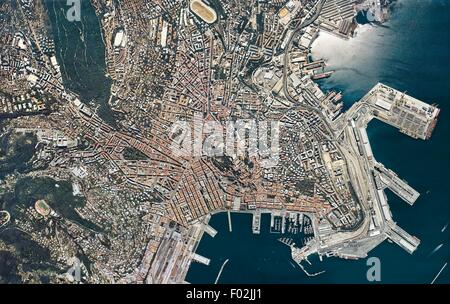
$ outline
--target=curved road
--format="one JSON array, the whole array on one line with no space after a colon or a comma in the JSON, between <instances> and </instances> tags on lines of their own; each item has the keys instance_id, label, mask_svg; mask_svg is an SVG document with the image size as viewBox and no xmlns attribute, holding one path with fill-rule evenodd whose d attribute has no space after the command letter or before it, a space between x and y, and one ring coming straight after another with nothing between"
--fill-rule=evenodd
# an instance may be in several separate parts
<instances>
[{"instance_id":1,"label":"curved road","mask_svg":"<svg viewBox=\"0 0 450 304\"><path fill-rule=\"evenodd\" d=\"M0 228L1 228L7 225L9 222L11 218L10 214L8 213L10 212L4 211L0 211Z\"/></svg>"}]
</instances>

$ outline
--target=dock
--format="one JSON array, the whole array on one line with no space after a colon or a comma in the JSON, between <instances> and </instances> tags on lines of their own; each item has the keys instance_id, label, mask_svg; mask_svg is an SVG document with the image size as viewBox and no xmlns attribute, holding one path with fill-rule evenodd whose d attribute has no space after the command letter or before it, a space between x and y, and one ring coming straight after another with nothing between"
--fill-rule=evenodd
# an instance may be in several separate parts
<instances>
[{"instance_id":1,"label":"dock","mask_svg":"<svg viewBox=\"0 0 450 304\"><path fill-rule=\"evenodd\" d=\"M252 228L253 234L260 234L261 218L261 213L259 211L255 211L253 214L252 223Z\"/></svg>"},{"instance_id":2,"label":"dock","mask_svg":"<svg viewBox=\"0 0 450 304\"><path fill-rule=\"evenodd\" d=\"M227 211L228 219L229 228L229 232L232 232L232 227L231 216L231 212L229 211Z\"/></svg>"},{"instance_id":3,"label":"dock","mask_svg":"<svg viewBox=\"0 0 450 304\"><path fill-rule=\"evenodd\" d=\"M380 173L379 175L380 181L388 188L404 201L412 206L420 196L420 193L414 189L401 179L392 171L385 168L382 164L376 163L374 168Z\"/></svg>"},{"instance_id":4,"label":"dock","mask_svg":"<svg viewBox=\"0 0 450 304\"><path fill-rule=\"evenodd\" d=\"M214 284L217 284L219 280L224 268L229 261L229 259L227 259L222 265L220 270L217 276Z\"/></svg>"},{"instance_id":5,"label":"dock","mask_svg":"<svg viewBox=\"0 0 450 304\"><path fill-rule=\"evenodd\" d=\"M277 240L283 244L288 245L286 246L291 247L295 246L295 244L293 240L294 239L289 238L285 237L287 238L280 238Z\"/></svg>"},{"instance_id":6,"label":"dock","mask_svg":"<svg viewBox=\"0 0 450 304\"><path fill-rule=\"evenodd\" d=\"M436 125L440 110L436 106L428 104L412 97L403 92L398 91L379 82L371 91L362 98L361 102L371 106L373 117L398 129L403 133L413 138L426 140L430 138Z\"/></svg>"},{"instance_id":7,"label":"dock","mask_svg":"<svg viewBox=\"0 0 450 304\"><path fill-rule=\"evenodd\" d=\"M210 263L210 259L207 258L196 253L194 253L193 259L198 262L205 265L209 266Z\"/></svg>"},{"instance_id":8,"label":"dock","mask_svg":"<svg viewBox=\"0 0 450 304\"><path fill-rule=\"evenodd\" d=\"M286 216L285 212L282 212L282 220L281 229L281 233L283 234L285 233L286 223Z\"/></svg>"},{"instance_id":9,"label":"dock","mask_svg":"<svg viewBox=\"0 0 450 304\"><path fill-rule=\"evenodd\" d=\"M394 223L392 222L387 222L386 233L386 234L391 240L409 253L411 254L416 250L420 243L420 240L416 237L412 236L405 231Z\"/></svg>"},{"instance_id":10,"label":"dock","mask_svg":"<svg viewBox=\"0 0 450 304\"><path fill-rule=\"evenodd\" d=\"M420 244L420 240L416 237L409 234L395 223L389 205L385 190L389 189L408 204L412 205L420 198L420 193L414 189L394 172L386 168L375 160L367 131L367 127L372 120L376 119L393 127L412 138L425 140L429 139L436 125L441 110L434 104L428 104L399 91L379 83L360 100L356 103L338 119L334 121L336 133L336 138L343 138L347 143L348 152L360 165L360 172L355 171L355 179L360 181L354 191L360 199L369 203L369 217L365 219L365 235L356 237L349 232L343 234L342 239L347 234L349 242L343 241L340 236L333 235L330 237L317 229L318 221L313 221L316 240L310 240L303 250L293 250L293 260L302 260L310 254L316 253L352 259L365 258L371 250L388 238L410 254L414 253Z\"/></svg>"},{"instance_id":11,"label":"dock","mask_svg":"<svg viewBox=\"0 0 450 304\"><path fill-rule=\"evenodd\" d=\"M216 236L217 232L218 231L214 229L214 228L207 224L205 224L204 227L204 231L213 238Z\"/></svg>"}]
</instances>

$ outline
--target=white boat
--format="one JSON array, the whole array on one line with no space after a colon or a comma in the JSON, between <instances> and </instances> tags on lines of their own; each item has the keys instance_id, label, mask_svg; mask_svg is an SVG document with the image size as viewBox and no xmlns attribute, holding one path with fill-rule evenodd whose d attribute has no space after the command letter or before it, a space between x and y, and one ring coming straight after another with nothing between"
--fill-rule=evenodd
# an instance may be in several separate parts
<instances>
[{"instance_id":1,"label":"white boat","mask_svg":"<svg viewBox=\"0 0 450 304\"><path fill-rule=\"evenodd\" d=\"M441 249L444 244L441 244L437 246L428 256L429 257L435 253L439 250Z\"/></svg>"},{"instance_id":2,"label":"white boat","mask_svg":"<svg viewBox=\"0 0 450 304\"><path fill-rule=\"evenodd\" d=\"M449 222L447 222L443 227L441 230L442 233L445 232L449 224Z\"/></svg>"}]
</instances>

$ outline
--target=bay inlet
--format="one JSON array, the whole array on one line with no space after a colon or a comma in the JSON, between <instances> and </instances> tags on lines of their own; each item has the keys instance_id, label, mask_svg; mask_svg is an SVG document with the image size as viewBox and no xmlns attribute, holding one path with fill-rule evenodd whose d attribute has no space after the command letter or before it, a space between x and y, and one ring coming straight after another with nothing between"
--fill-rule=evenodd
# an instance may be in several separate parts
<instances>
[{"instance_id":1,"label":"bay inlet","mask_svg":"<svg viewBox=\"0 0 450 304\"><path fill-rule=\"evenodd\" d=\"M72 22L68 21L66 15L69 8L65 1L44 0L44 2L50 21L54 39L56 56L61 69L62 76L65 87L71 91L79 95L83 102L91 104L94 108L98 108L97 112L100 117L112 126L115 126L115 119L114 114L108 104L112 81L106 75L105 46L102 35L100 22L94 8L89 1L81 1L81 21L76 21Z\"/></svg>"}]
</instances>

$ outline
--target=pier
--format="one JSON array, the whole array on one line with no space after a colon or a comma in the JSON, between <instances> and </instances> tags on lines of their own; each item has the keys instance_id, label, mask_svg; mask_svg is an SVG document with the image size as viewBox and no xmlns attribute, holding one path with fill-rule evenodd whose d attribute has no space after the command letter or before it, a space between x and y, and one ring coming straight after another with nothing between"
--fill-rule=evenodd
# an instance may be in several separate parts
<instances>
[{"instance_id":1,"label":"pier","mask_svg":"<svg viewBox=\"0 0 450 304\"><path fill-rule=\"evenodd\" d=\"M383 165L379 163L375 163L375 168L379 173L379 178L382 183L399 197L406 202L412 206L420 196L420 193L418 192L397 176L393 171L386 169Z\"/></svg>"},{"instance_id":2,"label":"pier","mask_svg":"<svg viewBox=\"0 0 450 304\"><path fill-rule=\"evenodd\" d=\"M442 272L446 267L447 266L447 262L446 262L435 277L431 283L432 284L436 283L435 282L438 278Z\"/></svg>"},{"instance_id":3,"label":"pier","mask_svg":"<svg viewBox=\"0 0 450 304\"><path fill-rule=\"evenodd\" d=\"M362 98L361 102L371 107L373 117L398 129L403 133L415 139L429 139L435 127L440 111L436 106L427 104L404 93L387 86L383 84L379 83L367 94Z\"/></svg>"},{"instance_id":4,"label":"pier","mask_svg":"<svg viewBox=\"0 0 450 304\"><path fill-rule=\"evenodd\" d=\"M204 229L205 232L213 238L216 236L217 232L217 230L210 226L211 225L205 224Z\"/></svg>"},{"instance_id":5,"label":"pier","mask_svg":"<svg viewBox=\"0 0 450 304\"><path fill-rule=\"evenodd\" d=\"M321 271L316 273L309 273L301 263L302 262L297 262L298 265L302 270L308 277L314 277L322 274L326 272L325 271ZM308 262L311 266L311 262L310 264L308 260Z\"/></svg>"},{"instance_id":6,"label":"pier","mask_svg":"<svg viewBox=\"0 0 450 304\"><path fill-rule=\"evenodd\" d=\"M368 252L381 242L388 238L412 255L420 244L419 239L411 235L395 224L385 191L386 187L408 204L413 205L421 195L394 172L386 168L375 159L367 132L367 126L374 118L399 130L403 133L415 139L428 140L435 127L440 111L436 105L430 105L383 84L379 83L354 105L336 121L336 137L343 136L348 142L349 159L353 158L355 162L359 163L360 170L355 171L355 179L359 181L355 190L363 199L369 201L369 206L372 210L371 219L365 222L369 232L365 237L352 241L358 245L339 247L329 240L326 246L322 240L316 251L331 252L337 256L349 258L365 258ZM360 246L358 250L351 248ZM299 257L306 256L302 252Z\"/></svg>"},{"instance_id":7,"label":"pier","mask_svg":"<svg viewBox=\"0 0 450 304\"><path fill-rule=\"evenodd\" d=\"M252 228L253 234L260 234L261 216L261 215L260 211L256 211L253 213L252 224Z\"/></svg>"},{"instance_id":8,"label":"pier","mask_svg":"<svg viewBox=\"0 0 450 304\"><path fill-rule=\"evenodd\" d=\"M229 259L227 259L222 265L220 270L217 276L214 284L217 284L219 280L224 268L229 261Z\"/></svg>"},{"instance_id":9,"label":"pier","mask_svg":"<svg viewBox=\"0 0 450 304\"><path fill-rule=\"evenodd\" d=\"M387 222L386 233L387 235L392 241L411 254L416 250L420 243L419 239L413 236L412 236L405 231L394 223L392 222Z\"/></svg>"},{"instance_id":10,"label":"pier","mask_svg":"<svg viewBox=\"0 0 450 304\"><path fill-rule=\"evenodd\" d=\"M290 238L287 238L288 237L284 238L280 238L277 240L283 244L288 245L286 246L291 247L295 246L295 245L294 241Z\"/></svg>"},{"instance_id":11,"label":"pier","mask_svg":"<svg viewBox=\"0 0 450 304\"><path fill-rule=\"evenodd\" d=\"M198 262L205 265L209 266L210 262L210 259L207 258L200 255L196 253L194 253L193 259Z\"/></svg>"},{"instance_id":12,"label":"pier","mask_svg":"<svg viewBox=\"0 0 450 304\"><path fill-rule=\"evenodd\" d=\"M286 223L286 215L285 211L282 211L281 215L282 219L281 228L281 233L283 234L285 233Z\"/></svg>"}]
</instances>

